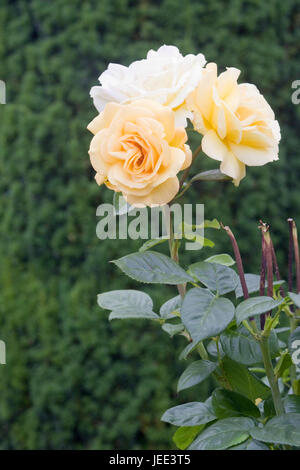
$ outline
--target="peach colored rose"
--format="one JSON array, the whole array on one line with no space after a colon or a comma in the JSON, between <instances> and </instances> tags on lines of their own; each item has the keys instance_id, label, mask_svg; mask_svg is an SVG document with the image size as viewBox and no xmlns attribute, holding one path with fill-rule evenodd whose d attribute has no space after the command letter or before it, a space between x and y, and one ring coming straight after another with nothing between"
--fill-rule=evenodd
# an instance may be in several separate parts
<instances>
[{"instance_id":1,"label":"peach colored rose","mask_svg":"<svg viewBox=\"0 0 300 470\"><path fill-rule=\"evenodd\" d=\"M217 77L217 64L209 63L203 71L201 79L196 90L189 95L187 103L194 116L193 121L194 128L204 136L202 140L202 151L212 158L221 161L220 170L225 174L233 178L235 185L239 184L240 180L245 176L245 166L260 166L278 159L278 144L280 140L280 130L278 122L275 120L274 113L265 99L254 85L245 83L241 85L237 83L240 72L237 68L229 68Z\"/></svg>"},{"instance_id":2,"label":"peach colored rose","mask_svg":"<svg viewBox=\"0 0 300 470\"><path fill-rule=\"evenodd\" d=\"M191 150L186 144L187 136L184 128L175 128L174 112L169 108L149 100L139 100L129 104L108 103L103 111L87 126L94 135L90 145L89 153L92 165L96 172L95 179L100 186L103 182L109 188L122 193L129 204L139 207L161 205L169 202L177 194L179 187L177 173L191 165Z\"/></svg>"}]
</instances>

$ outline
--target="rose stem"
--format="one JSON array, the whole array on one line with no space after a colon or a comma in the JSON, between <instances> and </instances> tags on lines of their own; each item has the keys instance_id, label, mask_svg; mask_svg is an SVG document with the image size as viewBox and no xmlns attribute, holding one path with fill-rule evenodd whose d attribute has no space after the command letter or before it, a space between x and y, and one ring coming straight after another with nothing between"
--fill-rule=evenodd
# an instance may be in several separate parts
<instances>
[{"instance_id":1,"label":"rose stem","mask_svg":"<svg viewBox=\"0 0 300 470\"><path fill-rule=\"evenodd\" d=\"M169 249L171 258L178 264L179 262L178 250L178 246L174 240L174 231L173 224L170 212L171 203L169 203L163 206L165 218L166 227L167 231L167 235L169 235ZM197 350L201 358L207 360L208 358L208 354L202 341L197 344ZM183 300L186 292L186 284L177 284L177 290ZM192 339L188 332L188 338L191 343ZM169 216L169 225L167 222Z\"/></svg>"},{"instance_id":2,"label":"rose stem","mask_svg":"<svg viewBox=\"0 0 300 470\"><path fill-rule=\"evenodd\" d=\"M193 154L192 156L192 160L191 165L187 168L186 169L183 174L180 180L180 183L178 192L179 194L181 190L183 186L183 185L186 180L188 176L192 165L195 159L201 151L202 148L200 144L196 149Z\"/></svg>"},{"instance_id":3,"label":"rose stem","mask_svg":"<svg viewBox=\"0 0 300 470\"><path fill-rule=\"evenodd\" d=\"M294 255L296 267L296 279L297 293L300 293L300 269L299 250L297 230L296 224L293 219L288 219L290 227L290 242L289 259L289 291L292 291L292 267L290 267L292 263L291 258L292 260L292 248L294 251ZM296 327L296 323L295 319L291 319L292 329L293 331ZM290 308L292 312L294 312L294 308L292 305Z\"/></svg>"},{"instance_id":4,"label":"rose stem","mask_svg":"<svg viewBox=\"0 0 300 470\"><path fill-rule=\"evenodd\" d=\"M260 342L261 349L266 373L268 379L272 394L273 401L276 413L279 416L285 412L281 397L277 379L274 372L273 368L267 336L263 336Z\"/></svg>"},{"instance_id":5,"label":"rose stem","mask_svg":"<svg viewBox=\"0 0 300 470\"><path fill-rule=\"evenodd\" d=\"M296 279L297 293L300 293L300 266L299 249L298 240L297 229L295 221L293 219L292 224L292 231L293 243L295 260L296 270Z\"/></svg>"},{"instance_id":6,"label":"rose stem","mask_svg":"<svg viewBox=\"0 0 300 470\"><path fill-rule=\"evenodd\" d=\"M266 223L262 223L261 228L264 241L263 240L264 245L266 262L267 272L267 282L268 280L267 292L268 296L272 297L273 295L273 266L272 247L272 243L269 231L269 227Z\"/></svg>"},{"instance_id":7,"label":"rose stem","mask_svg":"<svg viewBox=\"0 0 300 470\"><path fill-rule=\"evenodd\" d=\"M260 220L260 228L262 233L263 239L263 243L262 241L263 247L264 255L266 262L267 273L268 283L268 288L267 292L269 297L273 297L273 266L274 268L277 281L281 278L278 265L274 248L270 233L270 227L266 224ZM261 325L263 329L265 323L266 315L270 315L271 311L261 317ZM284 289L280 288L281 297L285 297Z\"/></svg>"},{"instance_id":8,"label":"rose stem","mask_svg":"<svg viewBox=\"0 0 300 470\"><path fill-rule=\"evenodd\" d=\"M273 264L276 278L279 282L281 279L281 277L278 264L276 255L274 247L272 240L271 239L271 244L272 256ZM283 287L281 285L279 289L282 297L285 297L285 292Z\"/></svg>"},{"instance_id":9,"label":"rose stem","mask_svg":"<svg viewBox=\"0 0 300 470\"><path fill-rule=\"evenodd\" d=\"M273 297L273 263L272 254L271 239L269 231L269 227L266 223L262 223L261 228L264 240L265 254L266 261L267 275L267 294L269 297ZM268 313L264 315L266 319L266 316L270 315L271 312L267 312Z\"/></svg>"},{"instance_id":10,"label":"rose stem","mask_svg":"<svg viewBox=\"0 0 300 470\"><path fill-rule=\"evenodd\" d=\"M273 264L271 247L270 242L270 238L268 232L263 236L265 236L266 244L266 256L267 276L267 283L268 281L267 292L268 296L272 297L273 295Z\"/></svg>"},{"instance_id":11,"label":"rose stem","mask_svg":"<svg viewBox=\"0 0 300 470\"><path fill-rule=\"evenodd\" d=\"M293 231L293 220L294 219L290 218L286 221L288 221L289 227L289 243L288 262L288 288L289 292L292 292L293 288Z\"/></svg>"},{"instance_id":12,"label":"rose stem","mask_svg":"<svg viewBox=\"0 0 300 470\"><path fill-rule=\"evenodd\" d=\"M166 226L167 234L168 237L169 235L169 249L171 258L178 264L179 263L178 250L178 246L176 242L175 240L174 242L174 232L172 219L170 211L170 204L166 204L164 207L163 205ZM186 284L177 284L177 289L179 293L182 298L185 296ZM169 225L168 222L168 217L169 219Z\"/></svg>"},{"instance_id":13,"label":"rose stem","mask_svg":"<svg viewBox=\"0 0 300 470\"><path fill-rule=\"evenodd\" d=\"M225 230L230 238L232 245L236 261L238 271L242 288L243 294L245 300L249 298L249 295L247 286L244 273L243 265L238 245L234 235L231 230L228 226L224 226L221 222L221 227Z\"/></svg>"},{"instance_id":14,"label":"rose stem","mask_svg":"<svg viewBox=\"0 0 300 470\"><path fill-rule=\"evenodd\" d=\"M260 343L266 374L268 379L272 394L273 401L277 416L284 413L284 409L279 390L277 379L274 373L268 341L270 337L262 335ZM272 243L269 231L269 226L261 221L259 227L261 230L263 239L262 244L263 257L265 257L265 263L267 270L267 280L268 284L267 291L268 296L273 297L273 266ZM271 311L266 314L261 316L262 329L264 327L266 315L270 315Z\"/></svg>"},{"instance_id":15,"label":"rose stem","mask_svg":"<svg viewBox=\"0 0 300 470\"><path fill-rule=\"evenodd\" d=\"M271 238L271 234L270 237L271 245L272 259L273 265L276 278L279 282L281 279L281 277L278 264L276 255L272 239ZM279 289L282 298L286 297L285 296L285 291L283 287L281 285Z\"/></svg>"},{"instance_id":16,"label":"rose stem","mask_svg":"<svg viewBox=\"0 0 300 470\"><path fill-rule=\"evenodd\" d=\"M293 232L294 220L291 218L288 219L289 229L289 242L288 265L288 289L291 293L293 289L293 248L295 247L294 240ZM296 366L293 364L290 368L290 377L293 389L295 394L294 385L296 383L297 377ZM296 329L297 323L295 319L292 316L290 319L290 323L291 333ZM293 315L295 310L293 305L291 305L289 309Z\"/></svg>"},{"instance_id":17,"label":"rose stem","mask_svg":"<svg viewBox=\"0 0 300 470\"><path fill-rule=\"evenodd\" d=\"M263 234L260 235L262 235L261 240L262 249L261 264L260 284L260 290L259 292L260 296L264 296L265 292L266 269L266 251ZM265 317L263 314L260 317L260 321L262 331L264 328L265 321Z\"/></svg>"}]
</instances>

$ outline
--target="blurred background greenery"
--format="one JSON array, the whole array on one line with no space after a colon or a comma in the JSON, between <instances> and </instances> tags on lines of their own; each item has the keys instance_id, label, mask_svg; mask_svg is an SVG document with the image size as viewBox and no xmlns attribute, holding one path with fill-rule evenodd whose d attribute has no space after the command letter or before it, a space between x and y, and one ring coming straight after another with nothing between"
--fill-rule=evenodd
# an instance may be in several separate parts
<instances>
[{"instance_id":1,"label":"blurred background greenery","mask_svg":"<svg viewBox=\"0 0 300 470\"><path fill-rule=\"evenodd\" d=\"M176 379L186 365L176 359L185 343L181 336L172 342L166 334L150 322L107 322L107 314L96 306L96 294L110 289L137 288L135 284L107 262L137 249L141 242L99 241L96 237L96 207L102 202L111 202L112 192L95 184L87 153L90 137L85 127L96 113L88 92L110 61L125 64L144 57L148 49L175 43L184 54L203 52L208 60L218 62L220 69L234 65L242 70L241 80L255 83L274 108L282 129L280 161L261 168L248 168L247 177L236 190L231 184L196 184L185 200L205 203L206 218L217 218L230 225L238 236L247 272L256 272L259 265L259 246L258 219L263 218L271 224L280 263L285 263L287 240L286 217L291 216L300 222L298 184L300 165L299 137L300 107L291 104L292 82L300 77L300 21L299 0L230 0L184 0L57 0L50 2L39 0L0 0L0 77L7 85L7 104L0 107L0 163L1 167L0 246L0 337L7 344L7 365L0 367L0 449L167 449L171 447L171 429L159 419L166 408L176 404L205 397L209 383L176 396ZM212 251L182 253L183 262L231 250L229 242L223 232L214 235L216 246ZM176 293L173 287L152 287L145 289L154 297L156 307ZM200 158L195 170L215 167L215 162Z\"/></svg>"}]
</instances>

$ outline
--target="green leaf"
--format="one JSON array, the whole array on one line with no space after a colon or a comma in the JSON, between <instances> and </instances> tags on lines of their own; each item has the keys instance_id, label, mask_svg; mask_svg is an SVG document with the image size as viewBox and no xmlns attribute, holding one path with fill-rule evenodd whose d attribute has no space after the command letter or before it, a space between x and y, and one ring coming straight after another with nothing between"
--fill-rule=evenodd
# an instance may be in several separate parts
<instances>
[{"instance_id":1,"label":"green leaf","mask_svg":"<svg viewBox=\"0 0 300 470\"><path fill-rule=\"evenodd\" d=\"M265 399L269 396L271 392L270 388L266 385L247 369L247 367L234 361L229 358L225 356L222 360L222 369L225 375L227 381L230 385L233 390L245 396L254 403L257 398Z\"/></svg>"},{"instance_id":2,"label":"green leaf","mask_svg":"<svg viewBox=\"0 0 300 470\"><path fill-rule=\"evenodd\" d=\"M235 262L230 255L226 254L218 254L220 255L215 255L210 257L205 260L205 262L208 262L220 264L226 266L231 266L235 264Z\"/></svg>"},{"instance_id":3,"label":"green leaf","mask_svg":"<svg viewBox=\"0 0 300 470\"><path fill-rule=\"evenodd\" d=\"M223 350L225 354L233 360L246 365L251 365L256 364L262 361L262 355L260 347L258 343L247 329L242 326L235 330L224 331L220 337L220 342Z\"/></svg>"},{"instance_id":4,"label":"green leaf","mask_svg":"<svg viewBox=\"0 0 300 470\"><path fill-rule=\"evenodd\" d=\"M215 243L213 241L206 238L202 236L195 232L189 231L185 229L183 233L183 237L186 239L190 241L193 241L199 244L204 247L209 247L213 248L215 245Z\"/></svg>"},{"instance_id":5,"label":"green leaf","mask_svg":"<svg viewBox=\"0 0 300 470\"><path fill-rule=\"evenodd\" d=\"M215 336L221 333L232 320L234 316L234 305L227 299L215 297L208 289L200 288L190 289L184 298L181 310L181 318L183 323L190 334L194 342L197 343L207 338Z\"/></svg>"},{"instance_id":6,"label":"green leaf","mask_svg":"<svg viewBox=\"0 0 300 470\"><path fill-rule=\"evenodd\" d=\"M159 319L158 315L152 311L153 305L151 298L145 293L135 290L114 290L116 291L111 291L98 295L97 300L100 308L112 310L109 316L109 320L116 319L127 319L131 318L150 319Z\"/></svg>"},{"instance_id":7,"label":"green leaf","mask_svg":"<svg viewBox=\"0 0 300 470\"><path fill-rule=\"evenodd\" d=\"M269 338L269 345L271 357L274 358L280 355L280 351L281 343L283 343L279 341L276 333L275 330L271 330ZM283 345L284 347L286 346L284 345Z\"/></svg>"},{"instance_id":8,"label":"green leaf","mask_svg":"<svg viewBox=\"0 0 300 470\"><path fill-rule=\"evenodd\" d=\"M237 446L232 447L229 449L228 450L252 450L256 451L257 450L270 450L268 446L263 443L252 439L249 439L245 441Z\"/></svg>"},{"instance_id":9,"label":"green leaf","mask_svg":"<svg viewBox=\"0 0 300 470\"><path fill-rule=\"evenodd\" d=\"M245 275L245 279L249 294L260 291L260 276L255 274L247 273ZM237 298L241 297L243 296L243 292L241 284L239 279L235 292ZM281 285L286 281L282 280L278 280L280 281L275 281L273 282L273 286ZM267 287L267 282L266 280L265 287Z\"/></svg>"},{"instance_id":10,"label":"green leaf","mask_svg":"<svg viewBox=\"0 0 300 470\"><path fill-rule=\"evenodd\" d=\"M179 360L186 360L190 353L196 348L197 345L198 344L192 341L183 349L179 356Z\"/></svg>"},{"instance_id":11,"label":"green leaf","mask_svg":"<svg viewBox=\"0 0 300 470\"><path fill-rule=\"evenodd\" d=\"M115 215L122 215L127 213L134 209L135 209L135 207L128 204L126 200L120 192L114 192L113 201L114 211Z\"/></svg>"},{"instance_id":12,"label":"green leaf","mask_svg":"<svg viewBox=\"0 0 300 470\"><path fill-rule=\"evenodd\" d=\"M217 219L212 219L214 220L205 220L203 226L203 228L206 228L219 229L221 228L219 223Z\"/></svg>"},{"instance_id":13,"label":"green leaf","mask_svg":"<svg viewBox=\"0 0 300 470\"><path fill-rule=\"evenodd\" d=\"M162 416L161 420L177 426L194 426L198 425L205 424L216 419L216 417L212 411L208 403L204 402L192 402L173 407L167 410Z\"/></svg>"},{"instance_id":14,"label":"green leaf","mask_svg":"<svg viewBox=\"0 0 300 470\"><path fill-rule=\"evenodd\" d=\"M180 323L181 324L177 324L165 323L162 325L162 329L172 337L177 334L183 331L184 329L184 325Z\"/></svg>"},{"instance_id":15,"label":"green leaf","mask_svg":"<svg viewBox=\"0 0 300 470\"><path fill-rule=\"evenodd\" d=\"M198 280L208 288L213 291L217 291L219 295L225 294L234 290L237 284L238 280L238 276L234 270L226 266L221 265L216 263L206 262L197 262L199 263L192 264L189 268L189 272Z\"/></svg>"},{"instance_id":16,"label":"green leaf","mask_svg":"<svg viewBox=\"0 0 300 470\"><path fill-rule=\"evenodd\" d=\"M270 396L264 401L263 408L264 416L269 418L275 416L276 416L276 412L273 400L274 399Z\"/></svg>"},{"instance_id":17,"label":"green leaf","mask_svg":"<svg viewBox=\"0 0 300 470\"><path fill-rule=\"evenodd\" d=\"M298 395L287 395L284 399L284 406L286 413L300 413L300 396Z\"/></svg>"},{"instance_id":18,"label":"green leaf","mask_svg":"<svg viewBox=\"0 0 300 470\"><path fill-rule=\"evenodd\" d=\"M245 275L245 279L249 294L259 291L260 285L260 276L255 274L247 273ZM239 279L237 286L235 290L236 297L238 298L243 296L243 292L241 284Z\"/></svg>"},{"instance_id":19,"label":"green leaf","mask_svg":"<svg viewBox=\"0 0 300 470\"><path fill-rule=\"evenodd\" d=\"M274 300L273 298L266 296L259 296L257 297L253 297L243 301L237 306L236 311L236 316L237 324L239 324L244 320L252 316L260 315L261 314L270 311L283 303L284 299L278 300Z\"/></svg>"},{"instance_id":20,"label":"green leaf","mask_svg":"<svg viewBox=\"0 0 300 470\"><path fill-rule=\"evenodd\" d=\"M147 311L142 312L136 308L135 310L131 307L126 309L126 307L123 308L118 310L116 310L112 311L109 316L109 321L113 320L114 319L146 319L155 320L159 319L158 315L157 315L153 312L145 312Z\"/></svg>"},{"instance_id":21,"label":"green leaf","mask_svg":"<svg viewBox=\"0 0 300 470\"><path fill-rule=\"evenodd\" d=\"M234 417L232 418L227 418L219 421L211 425L202 432L200 434L190 446L188 450L223 450L238 444L246 440L250 436L250 432L254 425L253 421L249 418L241 417Z\"/></svg>"},{"instance_id":22,"label":"green leaf","mask_svg":"<svg viewBox=\"0 0 300 470\"><path fill-rule=\"evenodd\" d=\"M217 364L207 360L199 360L190 364L187 368L182 374L179 379L177 388L177 392L191 387L204 381L216 368Z\"/></svg>"},{"instance_id":23,"label":"green leaf","mask_svg":"<svg viewBox=\"0 0 300 470\"><path fill-rule=\"evenodd\" d=\"M192 183L198 181L231 181L231 178L224 174L218 169L213 169L215 170L210 170L199 173L194 176L191 180Z\"/></svg>"},{"instance_id":24,"label":"green leaf","mask_svg":"<svg viewBox=\"0 0 300 470\"><path fill-rule=\"evenodd\" d=\"M172 438L174 442L179 449L184 450L192 443L197 435L204 429L205 425L198 425L200 426L196 426L182 427L178 428Z\"/></svg>"},{"instance_id":25,"label":"green leaf","mask_svg":"<svg viewBox=\"0 0 300 470\"><path fill-rule=\"evenodd\" d=\"M217 219L212 219L214 220L204 220L204 222L198 225L194 224L189 224L185 222L183 224L183 230L185 230L185 229L189 231L193 230L197 228L202 228L207 229L205 228L219 229L221 228L219 223Z\"/></svg>"},{"instance_id":26,"label":"green leaf","mask_svg":"<svg viewBox=\"0 0 300 470\"><path fill-rule=\"evenodd\" d=\"M220 337L220 344L225 354L233 360L246 365L253 365L262 362L262 353L258 342L244 326L240 326L235 330L228 330L223 332ZM276 356L278 352L277 336L272 332L269 338L270 351L272 358Z\"/></svg>"},{"instance_id":27,"label":"green leaf","mask_svg":"<svg viewBox=\"0 0 300 470\"><path fill-rule=\"evenodd\" d=\"M260 417L260 413L258 408L249 399L242 395L236 392L228 390L222 389L217 389L213 392L212 399L212 406L216 416L220 419L231 417L240 416L244 416L258 418Z\"/></svg>"},{"instance_id":28,"label":"green leaf","mask_svg":"<svg viewBox=\"0 0 300 470\"><path fill-rule=\"evenodd\" d=\"M222 356L223 358L224 354L221 344L219 340L218 349L217 346L216 342L213 338L206 346L207 351L209 355L210 356L215 360L217 360L219 358L219 354L221 358Z\"/></svg>"},{"instance_id":29,"label":"green leaf","mask_svg":"<svg viewBox=\"0 0 300 470\"><path fill-rule=\"evenodd\" d=\"M177 296L172 298L167 301L161 306L160 310L160 314L162 318L167 319L173 319L177 316L176 313L172 313L175 312L179 312L181 307L182 301L182 299L180 295Z\"/></svg>"},{"instance_id":30,"label":"green leaf","mask_svg":"<svg viewBox=\"0 0 300 470\"><path fill-rule=\"evenodd\" d=\"M258 427L251 429L250 433L253 438L264 442L271 442L269 443L288 445L299 447L300 445L300 413L290 413L279 416L273 418L265 424L265 426L261 428Z\"/></svg>"},{"instance_id":31,"label":"green leaf","mask_svg":"<svg viewBox=\"0 0 300 470\"><path fill-rule=\"evenodd\" d=\"M291 292L288 292L288 294L290 298L296 306L298 308L300 308L300 294L296 294Z\"/></svg>"},{"instance_id":32,"label":"green leaf","mask_svg":"<svg viewBox=\"0 0 300 470\"><path fill-rule=\"evenodd\" d=\"M139 249L139 252L144 252L159 244L163 243L169 239L167 237L163 237L161 238L147 240Z\"/></svg>"},{"instance_id":33,"label":"green leaf","mask_svg":"<svg viewBox=\"0 0 300 470\"><path fill-rule=\"evenodd\" d=\"M157 252L147 251L143 253L139 252L128 255L113 261L125 274L134 279L141 282L150 283L177 284L193 280L190 275L185 272L177 263L167 256Z\"/></svg>"},{"instance_id":34,"label":"green leaf","mask_svg":"<svg viewBox=\"0 0 300 470\"><path fill-rule=\"evenodd\" d=\"M286 333L286 332L290 331L290 327L280 327L273 330L278 334L278 335L282 333Z\"/></svg>"},{"instance_id":35,"label":"green leaf","mask_svg":"<svg viewBox=\"0 0 300 470\"><path fill-rule=\"evenodd\" d=\"M293 363L290 355L288 352L284 352L279 359L274 369L274 372L277 378L281 377L285 370L289 368Z\"/></svg>"}]
</instances>

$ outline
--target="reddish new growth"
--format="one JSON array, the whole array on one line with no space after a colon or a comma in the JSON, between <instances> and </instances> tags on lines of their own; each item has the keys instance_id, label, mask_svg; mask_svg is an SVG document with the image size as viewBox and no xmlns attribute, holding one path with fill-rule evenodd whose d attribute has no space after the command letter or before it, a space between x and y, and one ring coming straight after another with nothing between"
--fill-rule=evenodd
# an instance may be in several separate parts
<instances>
[{"instance_id":1,"label":"reddish new growth","mask_svg":"<svg viewBox=\"0 0 300 470\"><path fill-rule=\"evenodd\" d=\"M295 222L292 218L288 218L289 228L289 254L288 283L289 291L292 291L293 283L293 253L294 255L296 271L296 281L297 293L300 293L300 265L299 250L298 239L297 228Z\"/></svg>"},{"instance_id":2,"label":"reddish new growth","mask_svg":"<svg viewBox=\"0 0 300 470\"><path fill-rule=\"evenodd\" d=\"M262 291L262 283L265 282L265 268L267 272L267 295L271 297L273 296L273 248L272 250L273 245L271 239L269 231L269 227L265 222L260 221L260 227L262 234L262 265L261 276L260 295L264 295L264 288ZM261 316L261 327L264 328L265 321L266 315L268 315L272 312L268 312L268 313Z\"/></svg>"},{"instance_id":3,"label":"reddish new growth","mask_svg":"<svg viewBox=\"0 0 300 470\"><path fill-rule=\"evenodd\" d=\"M245 278L242 260L237 242L234 235L231 230L228 226L224 226L221 222L221 227L225 230L230 238L232 245L236 261L239 276L242 288L244 299L248 299L249 297L248 289Z\"/></svg>"}]
</instances>

